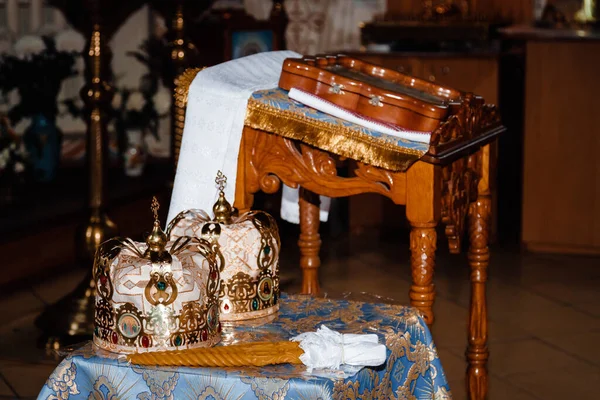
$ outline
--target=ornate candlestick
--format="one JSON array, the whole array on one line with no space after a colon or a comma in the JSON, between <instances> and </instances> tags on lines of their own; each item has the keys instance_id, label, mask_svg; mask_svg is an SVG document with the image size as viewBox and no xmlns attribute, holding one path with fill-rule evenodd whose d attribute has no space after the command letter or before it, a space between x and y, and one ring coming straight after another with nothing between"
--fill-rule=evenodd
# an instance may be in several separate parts
<instances>
[{"instance_id":1,"label":"ornate candlestick","mask_svg":"<svg viewBox=\"0 0 600 400\"><path fill-rule=\"evenodd\" d=\"M36 325L44 331L43 339L48 347L53 348L91 338L93 327L94 299L94 287L91 264L97 248L101 243L117 234L117 227L108 217L104 210L104 203L107 141L106 116L113 94L113 90L109 83L112 78L110 66L111 52L107 44L113 34L129 15L143 4L144 0L132 0L121 2L116 8L116 1L86 0L51 0L50 4L60 9L65 15L71 25L89 39L83 54L86 65L85 73L86 83L80 92L86 107L87 137L87 149L86 154L89 182L89 218L78 230L76 237L78 262L87 270L86 277L75 290L48 308L36 321Z\"/></svg>"},{"instance_id":2,"label":"ornate candlestick","mask_svg":"<svg viewBox=\"0 0 600 400\"><path fill-rule=\"evenodd\" d=\"M199 52L195 45L188 39L185 29L185 18L192 19L197 15L209 8L212 0L194 0L190 1L182 0L150 0L151 7L161 14L167 23L170 40L168 45L169 49L171 64L169 69L172 83L171 89L173 94L178 84L180 76L188 67L199 67ZM171 105L171 135L170 156L174 176L178 159L178 150L181 144L185 114L184 106L174 98Z\"/></svg>"},{"instance_id":3,"label":"ornate candlestick","mask_svg":"<svg viewBox=\"0 0 600 400\"><path fill-rule=\"evenodd\" d=\"M107 137L106 122L106 112L113 96L113 89L109 83L111 77L110 66L112 55L104 37L99 24L95 24L87 46L86 69L86 83L80 92L86 107L87 131L87 165L89 173L89 199L90 217L86 224L81 227L77 235L77 242L78 258L87 261L92 260L96 250L102 242L116 235L116 226L104 212L104 203Z\"/></svg>"}]
</instances>

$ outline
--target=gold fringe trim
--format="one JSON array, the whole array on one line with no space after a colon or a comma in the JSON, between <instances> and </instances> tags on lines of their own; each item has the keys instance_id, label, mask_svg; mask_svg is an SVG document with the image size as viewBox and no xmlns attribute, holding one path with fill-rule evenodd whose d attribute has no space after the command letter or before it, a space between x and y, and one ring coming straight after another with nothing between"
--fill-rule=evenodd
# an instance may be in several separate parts
<instances>
[{"instance_id":1,"label":"gold fringe trim","mask_svg":"<svg viewBox=\"0 0 600 400\"><path fill-rule=\"evenodd\" d=\"M393 171L404 171L413 163L425 154L427 150L419 150L403 148L391 143L361 133L346 127L312 119L300 114L287 110L282 110L252 99L249 99L245 120L245 125L255 129L266 131L290 139L298 140L302 142L337 155L378 167Z\"/></svg>"},{"instance_id":2,"label":"gold fringe trim","mask_svg":"<svg viewBox=\"0 0 600 400\"><path fill-rule=\"evenodd\" d=\"M255 366L259 367L269 365L290 363L291 364L301 364L300 357L304 352L299 346L299 342L263 342L247 343L236 345L207 348L200 348L178 351L167 351L140 353L127 355L128 362L138 365L175 366L204 367L238 367Z\"/></svg>"},{"instance_id":3,"label":"gold fringe trim","mask_svg":"<svg viewBox=\"0 0 600 400\"><path fill-rule=\"evenodd\" d=\"M188 68L176 78L176 86L174 90L174 113L173 117L174 131L173 143L174 159L175 166L177 167L184 128L186 108L187 106L189 90L191 84L198 73L206 67L201 68Z\"/></svg>"},{"instance_id":4,"label":"gold fringe trim","mask_svg":"<svg viewBox=\"0 0 600 400\"><path fill-rule=\"evenodd\" d=\"M175 92L175 100L178 105L185 106L187 103L189 91L190 86L197 74L201 71L207 67L203 67L201 68L189 68L187 69L177 77Z\"/></svg>"}]
</instances>

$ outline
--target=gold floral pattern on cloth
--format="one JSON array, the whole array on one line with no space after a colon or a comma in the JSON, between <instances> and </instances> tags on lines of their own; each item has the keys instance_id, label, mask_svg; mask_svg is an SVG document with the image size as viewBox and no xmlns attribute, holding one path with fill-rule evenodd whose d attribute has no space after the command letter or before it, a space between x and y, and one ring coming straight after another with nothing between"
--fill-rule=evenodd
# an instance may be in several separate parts
<instances>
[{"instance_id":1,"label":"gold floral pattern on cloth","mask_svg":"<svg viewBox=\"0 0 600 400\"><path fill-rule=\"evenodd\" d=\"M218 243L219 247L224 259L219 296L221 322L250 320L274 315L279 309L279 263L280 239L276 221L269 214L259 211L250 211L236 218L229 224L222 224L210 219L207 213L201 210L186 210L177 215L169 224L167 232L171 239L187 236L200 238Z\"/></svg>"},{"instance_id":2,"label":"gold floral pattern on cloth","mask_svg":"<svg viewBox=\"0 0 600 400\"><path fill-rule=\"evenodd\" d=\"M157 399L174 400L174 392L179 379L179 373L169 371L149 370L145 370L142 372L142 376L148 387L150 392L144 392L137 395L138 400L152 400Z\"/></svg>"},{"instance_id":3,"label":"gold floral pattern on cloth","mask_svg":"<svg viewBox=\"0 0 600 400\"><path fill-rule=\"evenodd\" d=\"M284 340L308 330L313 331L322 324L345 333L376 333L386 345L388 356L385 364L377 368L363 368L344 366L339 370L314 370L309 374L304 366L286 364L257 368L216 368L136 367L119 360L118 355L97 349L90 343L70 354L57 368L48 380L38 398L55 399L97 398L96 382L103 382L110 395L100 398L179 399L321 399L325 400L394 399L425 399L444 400L451 399L452 395L430 333L420 313L412 308L395 305L366 303L347 299L338 300L281 294L279 319L265 324L224 326L223 335L229 338L229 342L241 341Z\"/></svg>"},{"instance_id":4,"label":"gold floral pattern on cloth","mask_svg":"<svg viewBox=\"0 0 600 400\"><path fill-rule=\"evenodd\" d=\"M242 377L241 380L244 383L249 384L257 399L260 400L285 399L289 389L290 384L289 380L285 380L273 378L258 378Z\"/></svg>"},{"instance_id":5,"label":"gold floral pattern on cloth","mask_svg":"<svg viewBox=\"0 0 600 400\"><path fill-rule=\"evenodd\" d=\"M71 396L80 394L75 381L77 372L77 368L75 364L67 360L65 360L55 370L49 378L46 385L50 387L54 394L47 399L65 399Z\"/></svg>"},{"instance_id":6,"label":"gold floral pattern on cloth","mask_svg":"<svg viewBox=\"0 0 600 400\"><path fill-rule=\"evenodd\" d=\"M182 238L167 244L169 261L155 262L145 256L147 245L126 239L112 239L102 244L96 254L94 265L94 278L96 285L96 299L94 333L93 337L94 343L105 350L123 353L181 349L212 346L220 340L220 329L218 303L220 284L219 276L222 259L217 245L204 240L193 238Z\"/></svg>"}]
</instances>

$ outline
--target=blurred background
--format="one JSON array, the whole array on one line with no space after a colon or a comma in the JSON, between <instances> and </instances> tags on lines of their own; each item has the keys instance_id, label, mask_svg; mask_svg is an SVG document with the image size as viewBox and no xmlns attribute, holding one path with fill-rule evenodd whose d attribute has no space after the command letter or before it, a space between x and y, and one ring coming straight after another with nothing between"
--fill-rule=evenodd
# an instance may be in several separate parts
<instances>
[{"instance_id":1,"label":"blurred background","mask_svg":"<svg viewBox=\"0 0 600 400\"><path fill-rule=\"evenodd\" d=\"M3 311L9 316L1 346L20 332L29 332L34 364L48 350L64 345L63 335L85 338L85 311L88 306L90 257L98 240L117 233L139 240L151 229L150 198L157 194L165 221L176 167L176 149L181 138L184 116L173 95L179 75L187 68L209 66L259 52L288 49L304 54L342 53L435 82L483 96L488 103L497 104L507 130L495 150L493 250L517 262L509 274L521 274L526 257L557 257L565 270L555 278L568 286L569 269L578 264L597 265L600 243L600 121L596 99L600 89L600 39L598 2L589 0L163 0L0 0L0 296ZM407 248L408 228L402 208L377 195L364 195L334 200L329 221L322 226L324 260L342 258L352 243L381 243L392 240ZM298 227L279 220L289 264L295 266ZM256 206L279 218L280 194L257 196ZM295 267L281 271L291 288L298 282ZM25 397L12 384L6 393ZM10 382L0 364L0 377ZM600 275L592 275L595 289Z\"/></svg>"}]
</instances>

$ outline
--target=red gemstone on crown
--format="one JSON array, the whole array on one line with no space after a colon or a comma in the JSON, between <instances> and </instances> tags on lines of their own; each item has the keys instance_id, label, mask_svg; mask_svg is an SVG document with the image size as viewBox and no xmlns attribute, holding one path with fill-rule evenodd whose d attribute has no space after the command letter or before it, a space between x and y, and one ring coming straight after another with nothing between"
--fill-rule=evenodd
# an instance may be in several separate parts
<instances>
[{"instance_id":1,"label":"red gemstone on crown","mask_svg":"<svg viewBox=\"0 0 600 400\"><path fill-rule=\"evenodd\" d=\"M224 310L227 311L229 310L229 305L227 304L224 305Z\"/></svg>"},{"instance_id":2,"label":"red gemstone on crown","mask_svg":"<svg viewBox=\"0 0 600 400\"><path fill-rule=\"evenodd\" d=\"M208 331L204 330L202 332L202 340L205 341L207 340L208 336L207 332Z\"/></svg>"},{"instance_id":3,"label":"red gemstone on crown","mask_svg":"<svg viewBox=\"0 0 600 400\"><path fill-rule=\"evenodd\" d=\"M144 348L148 348L150 344L150 340L149 340L148 336L142 336L141 341L141 343Z\"/></svg>"},{"instance_id":4,"label":"red gemstone on crown","mask_svg":"<svg viewBox=\"0 0 600 400\"><path fill-rule=\"evenodd\" d=\"M103 276L100 276L100 282L102 285L106 285L107 281L107 277L105 275L101 275Z\"/></svg>"},{"instance_id":5,"label":"red gemstone on crown","mask_svg":"<svg viewBox=\"0 0 600 400\"><path fill-rule=\"evenodd\" d=\"M212 280L216 280L217 278L217 273L216 271L212 271L210 274L210 279Z\"/></svg>"},{"instance_id":6,"label":"red gemstone on crown","mask_svg":"<svg viewBox=\"0 0 600 400\"><path fill-rule=\"evenodd\" d=\"M118 336L117 332L113 332L112 335L112 342L115 344L119 343L118 342Z\"/></svg>"}]
</instances>

